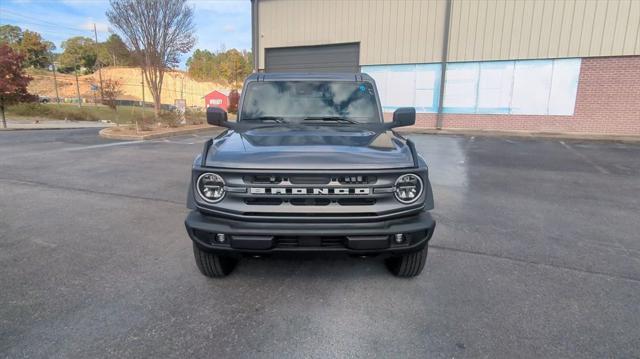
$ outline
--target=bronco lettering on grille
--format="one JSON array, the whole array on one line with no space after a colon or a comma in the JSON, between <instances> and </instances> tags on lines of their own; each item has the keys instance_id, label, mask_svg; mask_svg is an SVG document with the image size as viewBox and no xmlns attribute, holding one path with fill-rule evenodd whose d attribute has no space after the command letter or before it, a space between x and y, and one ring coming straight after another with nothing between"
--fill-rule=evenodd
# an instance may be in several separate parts
<instances>
[{"instance_id":1,"label":"bronco lettering on grille","mask_svg":"<svg viewBox=\"0 0 640 359\"><path fill-rule=\"evenodd\" d=\"M250 187L250 194L261 195L269 194L274 195L370 195L370 188L295 188L273 187Z\"/></svg>"}]
</instances>

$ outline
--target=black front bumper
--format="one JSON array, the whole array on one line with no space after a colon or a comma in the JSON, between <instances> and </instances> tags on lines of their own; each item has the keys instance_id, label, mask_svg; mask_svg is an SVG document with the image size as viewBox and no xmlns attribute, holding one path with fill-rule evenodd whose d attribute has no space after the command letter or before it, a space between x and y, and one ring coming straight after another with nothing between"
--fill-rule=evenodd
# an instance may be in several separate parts
<instances>
[{"instance_id":1,"label":"black front bumper","mask_svg":"<svg viewBox=\"0 0 640 359\"><path fill-rule=\"evenodd\" d=\"M422 211L414 215L382 221L337 223L303 222L290 223L241 221L206 215L194 210L190 212L185 221L187 231L192 240L202 249L223 254L261 254L277 252L338 252L361 255L368 255L384 253L393 254L415 251L424 248L434 232L435 222L429 212ZM396 234L401 234L403 238L401 243L396 242ZM219 234L224 234L224 241L220 241Z\"/></svg>"}]
</instances>

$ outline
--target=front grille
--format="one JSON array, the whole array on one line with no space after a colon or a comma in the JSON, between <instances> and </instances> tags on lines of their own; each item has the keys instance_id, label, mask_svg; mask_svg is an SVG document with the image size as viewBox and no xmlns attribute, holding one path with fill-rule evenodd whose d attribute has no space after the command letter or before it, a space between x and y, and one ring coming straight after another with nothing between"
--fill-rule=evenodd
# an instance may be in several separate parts
<instances>
[{"instance_id":1,"label":"front grille","mask_svg":"<svg viewBox=\"0 0 640 359\"><path fill-rule=\"evenodd\" d=\"M342 236L277 236L275 239L276 247L283 248L308 247L324 247L343 248L345 247L346 237Z\"/></svg>"},{"instance_id":2,"label":"front grille","mask_svg":"<svg viewBox=\"0 0 640 359\"><path fill-rule=\"evenodd\" d=\"M275 206L283 204L283 200L279 198L247 198L246 200L245 198L245 203L249 205L271 206Z\"/></svg>"},{"instance_id":3,"label":"front grille","mask_svg":"<svg viewBox=\"0 0 640 359\"><path fill-rule=\"evenodd\" d=\"M343 199L336 200L338 204L344 206L365 206L372 205L376 203L376 200L372 198L343 198Z\"/></svg>"},{"instance_id":4,"label":"front grille","mask_svg":"<svg viewBox=\"0 0 640 359\"><path fill-rule=\"evenodd\" d=\"M375 183L376 181L376 177L374 176L369 176L355 175L353 176L342 176L338 178L338 182L342 184L366 184Z\"/></svg>"},{"instance_id":5,"label":"front grille","mask_svg":"<svg viewBox=\"0 0 640 359\"><path fill-rule=\"evenodd\" d=\"M244 182L248 184L278 184L282 182L282 177L278 176L268 175L256 175L254 176L244 176Z\"/></svg>"},{"instance_id":6,"label":"front grille","mask_svg":"<svg viewBox=\"0 0 640 359\"><path fill-rule=\"evenodd\" d=\"M304 184L313 185L325 185L330 183L332 179L330 176L310 176L292 176L288 178L289 182L296 185L306 185Z\"/></svg>"},{"instance_id":7,"label":"front grille","mask_svg":"<svg viewBox=\"0 0 640 359\"><path fill-rule=\"evenodd\" d=\"M290 200L290 203L295 206L325 206L330 204L331 200L324 198L294 198Z\"/></svg>"},{"instance_id":8,"label":"front grille","mask_svg":"<svg viewBox=\"0 0 640 359\"><path fill-rule=\"evenodd\" d=\"M338 219L346 221L350 219L365 221L372 217L389 217L397 213L405 213L420 205L405 205L395 199L394 188L398 176L409 171L403 170L394 171L358 172L304 171L297 173L279 171L258 173L236 172L230 170L221 172L228 190L223 200L209 207L219 213L227 213L232 216L258 219L293 220L307 221L316 218L320 221ZM198 203L208 208L208 204Z\"/></svg>"},{"instance_id":9,"label":"front grille","mask_svg":"<svg viewBox=\"0 0 640 359\"><path fill-rule=\"evenodd\" d=\"M373 189L379 179L374 175L343 175L321 174L294 174L290 175L282 174L262 174L260 175L246 175L242 177L243 184L247 186L246 191L241 191L244 198L244 203L248 205L265 206L321 207L370 206L376 204L376 196Z\"/></svg>"}]
</instances>

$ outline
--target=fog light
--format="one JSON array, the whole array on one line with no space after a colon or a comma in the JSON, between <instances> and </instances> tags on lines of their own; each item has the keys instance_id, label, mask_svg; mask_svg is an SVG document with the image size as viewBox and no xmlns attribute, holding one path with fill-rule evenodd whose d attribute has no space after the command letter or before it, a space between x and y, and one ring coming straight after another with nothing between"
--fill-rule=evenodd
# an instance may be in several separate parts
<instances>
[{"instance_id":1,"label":"fog light","mask_svg":"<svg viewBox=\"0 0 640 359\"><path fill-rule=\"evenodd\" d=\"M395 234L395 242L399 244L402 243L403 243L404 239L404 235L402 234Z\"/></svg>"},{"instance_id":2,"label":"fog light","mask_svg":"<svg viewBox=\"0 0 640 359\"><path fill-rule=\"evenodd\" d=\"M226 240L226 235L221 233L217 234L216 233L216 238L217 242L222 243L224 243Z\"/></svg>"}]
</instances>

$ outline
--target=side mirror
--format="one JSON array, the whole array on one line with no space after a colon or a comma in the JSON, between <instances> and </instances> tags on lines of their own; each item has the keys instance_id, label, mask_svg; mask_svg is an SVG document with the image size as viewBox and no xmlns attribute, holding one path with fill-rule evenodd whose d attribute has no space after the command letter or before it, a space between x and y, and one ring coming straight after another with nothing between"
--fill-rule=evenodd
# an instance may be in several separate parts
<instances>
[{"instance_id":1,"label":"side mirror","mask_svg":"<svg viewBox=\"0 0 640 359\"><path fill-rule=\"evenodd\" d=\"M227 112L217 107L208 107L206 113L207 123L210 125L226 127L227 119Z\"/></svg>"},{"instance_id":2,"label":"side mirror","mask_svg":"<svg viewBox=\"0 0 640 359\"><path fill-rule=\"evenodd\" d=\"M397 127L410 126L415 124L415 120L416 114L415 108L411 107L403 107L395 110L393 114L393 118L392 127Z\"/></svg>"}]
</instances>

